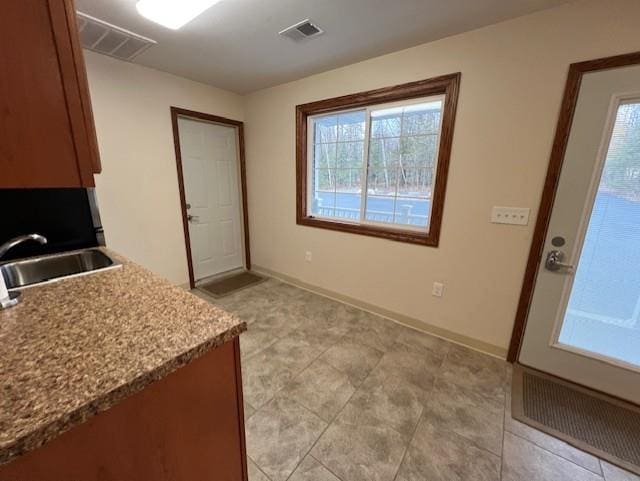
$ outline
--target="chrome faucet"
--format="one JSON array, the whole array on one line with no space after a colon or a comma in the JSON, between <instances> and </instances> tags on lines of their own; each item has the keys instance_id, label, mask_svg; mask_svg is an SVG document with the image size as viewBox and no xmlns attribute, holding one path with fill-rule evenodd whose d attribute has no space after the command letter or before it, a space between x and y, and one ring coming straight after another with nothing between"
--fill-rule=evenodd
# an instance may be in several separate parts
<instances>
[{"instance_id":1,"label":"chrome faucet","mask_svg":"<svg viewBox=\"0 0 640 481\"><path fill-rule=\"evenodd\" d=\"M32 240L32 241L36 241L43 245L47 243L46 237L36 233L24 235L13 238L4 243L0 245L0 259L12 248L24 242Z\"/></svg>"},{"instance_id":2,"label":"chrome faucet","mask_svg":"<svg viewBox=\"0 0 640 481\"><path fill-rule=\"evenodd\" d=\"M39 234L33 233L35 234L30 234L16 237L0 245L0 259L12 248L26 241L36 241L43 245L47 243L47 238ZM0 309L3 309L15 306L19 301L19 292L9 293L6 284L4 276L0 270Z\"/></svg>"}]
</instances>

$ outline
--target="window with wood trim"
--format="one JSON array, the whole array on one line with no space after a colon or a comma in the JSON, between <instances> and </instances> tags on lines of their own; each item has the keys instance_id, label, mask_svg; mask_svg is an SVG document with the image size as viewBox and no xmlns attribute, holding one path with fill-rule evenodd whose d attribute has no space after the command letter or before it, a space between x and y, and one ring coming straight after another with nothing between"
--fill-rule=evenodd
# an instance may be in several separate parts
<instances>
[{"instance_id":1,"label":"window with wood trim","mask_svg":"<svg viewBox=\"0 0 640 481\"><path fill-rule=\"evenodd\" d=\"M460 73L297 106L297 223L301 224L434 246L438 245Z\"/></svg>"}]
</instances>

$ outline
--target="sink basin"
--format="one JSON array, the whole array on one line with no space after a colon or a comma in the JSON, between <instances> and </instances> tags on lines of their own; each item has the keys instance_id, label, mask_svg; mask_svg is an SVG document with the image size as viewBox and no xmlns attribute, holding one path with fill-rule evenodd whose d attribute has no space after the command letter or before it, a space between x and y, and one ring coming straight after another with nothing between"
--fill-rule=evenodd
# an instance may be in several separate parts
<instances>
[{"instance_id":1,"label":"sink basin","mask_svg":"<svg viewBox=\"0 0 640 481\"><path fill-rule=\"evenodd\" d=\"M43 256L8 262L0 265L0 274L4 276L8 290L36 285L77 275L91 273L119 266L120 264L98 249L86 249L86 250Z\"/></svg>"}]
</instances>

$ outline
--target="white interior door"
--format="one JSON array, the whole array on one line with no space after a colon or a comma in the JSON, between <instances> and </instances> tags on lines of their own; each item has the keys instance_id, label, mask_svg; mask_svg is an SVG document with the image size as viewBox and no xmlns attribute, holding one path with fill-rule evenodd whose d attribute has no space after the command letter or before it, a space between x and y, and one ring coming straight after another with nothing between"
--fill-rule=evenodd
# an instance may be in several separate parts
<instances>
[{"instance_id":1,"label":"white interior door","mask_svg":"<svg viewBox=\"0 0 640 481\"><path fill-rule=\"evenodd\" d=\"M189 225L189 230L194 276L196 281L217 274L242 267L244 262L241 214L241 199L239 181L239 167L237 145L237 130L233 127L181 117L178 120L179 138Z\"/></svg>"},{"instance_id":2,"label":"white interior door","mask_svg":"<svg viewBox=\"0 0 640 481\"><path fill-rule=\"evenodd\" d=\"M519 359L521 363L640 404L640 65L588 73L583 77L545 244L544 256L539 269Z\"/></svg>"}]
</instances>

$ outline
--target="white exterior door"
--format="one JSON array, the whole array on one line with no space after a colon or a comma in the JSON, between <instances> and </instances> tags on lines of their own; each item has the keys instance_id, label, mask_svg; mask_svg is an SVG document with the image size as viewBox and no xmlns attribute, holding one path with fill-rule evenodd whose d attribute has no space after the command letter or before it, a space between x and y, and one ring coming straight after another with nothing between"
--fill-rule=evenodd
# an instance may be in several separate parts
<instances>
[{"instance_id":1,"label":"white exterior door","mask_svg":"<svg viewBox=\"0 0 640 481\"><path fill-rule=\"evenodd\" d=\"M640 404L640 65L587 73L583 77L544 247L544 255L539 269L519 359L520 363Z\"/></svg>"},{"instance_id":2,"label":"white exterior door","mask_svg":"<svg viewBox=\"0 0 640 481\"><path fill-rule=\"evenodd\" d=\"M243 249L241 203L237 138L236 128L208 122L180 117L178 123L180 146L192 258L195 281L244 266Z\"/></svg>"}]
</instances>

